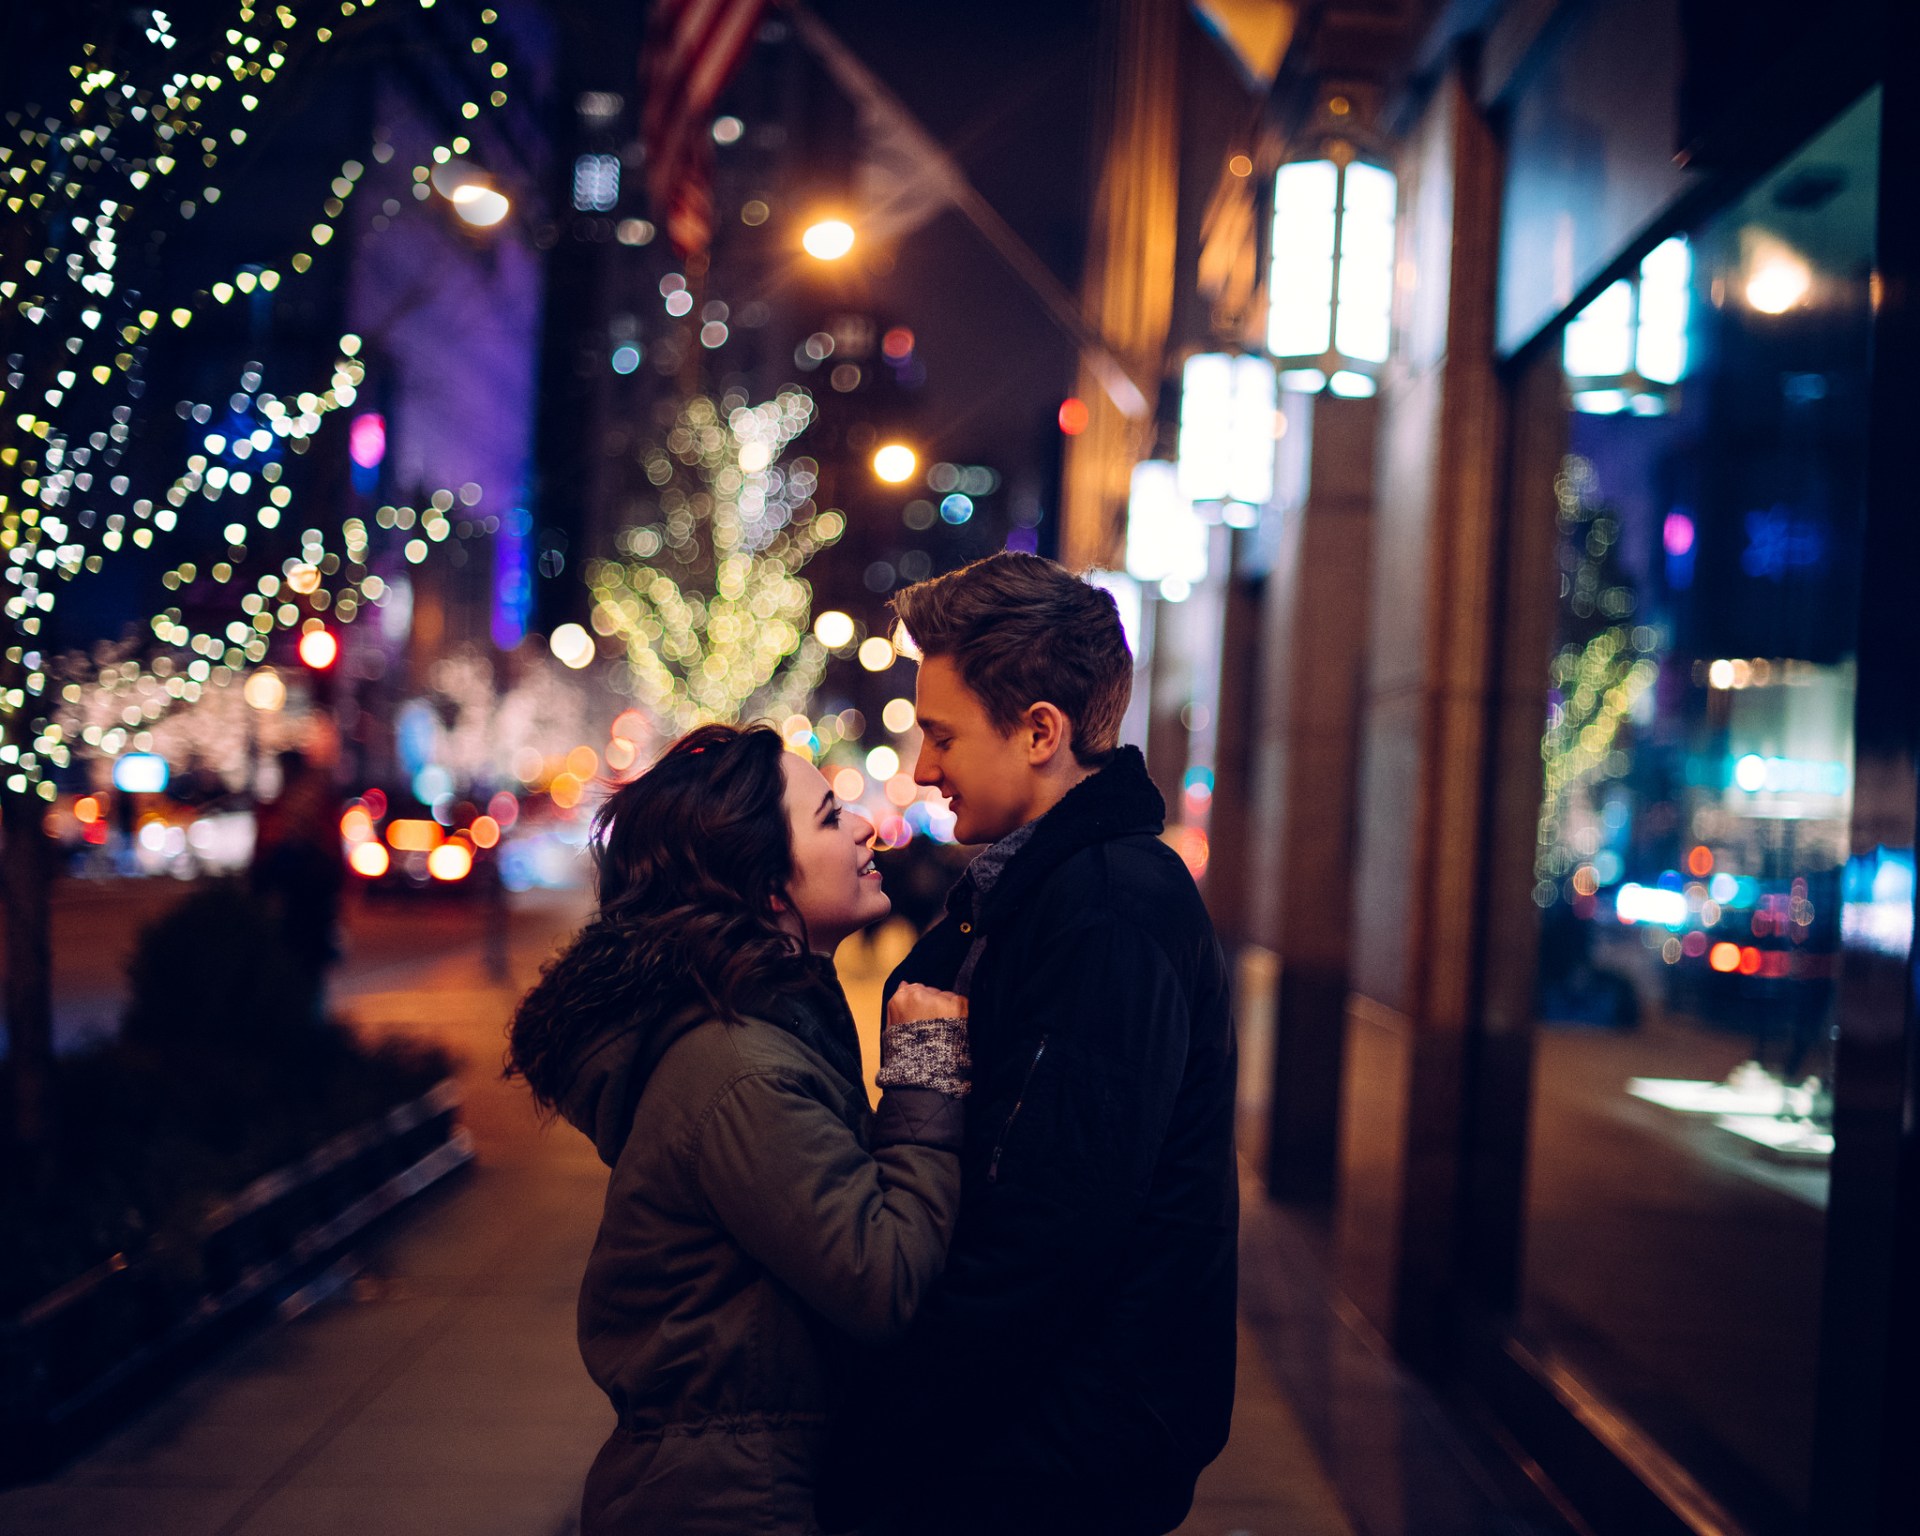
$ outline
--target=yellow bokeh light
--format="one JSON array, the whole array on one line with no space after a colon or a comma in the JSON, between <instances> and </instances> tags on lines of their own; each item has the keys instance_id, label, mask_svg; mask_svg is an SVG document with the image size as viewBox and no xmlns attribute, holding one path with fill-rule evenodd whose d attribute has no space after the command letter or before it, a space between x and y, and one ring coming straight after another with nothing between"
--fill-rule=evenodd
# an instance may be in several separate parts
<instances>
[{"instance_id":1,"label":"yellow bokeh light","mask_svg":"<svg viewBox=\"0 0 1920 1536\"><path fill-rule=\"evenodd\" d=\"M827 219L811 224L802 235L802 245L807 254L821 261L831 261L843 258L852 250L855 242L855 230L845 220Z\"/></svg>"},{"instance_id":2,"label":"yellow bokeh light","mask_svg":"<svg viewBox=\"0 0 1920 1536\"><path fill-rule=\"evenodd\" d=\"M286 700L286 686L275 670L269 667L260 669L249 676L243 688L243 698L248 705L263 712L273 712L281 709Z\"/></svg>"},{"instance_id":3,"label":"yellow bokeh light","mask_svg":"<svg viewBox=\"0 0 1920 1536\"><path fill-rule=\"evenodd\" d=\"M829 610L817 616L814 626L814 634L821 644L832 650L838 650L851 643L855 634L855 625L853 619L843 611Z\"/></svg>"},{"instance_id":4,"label":"yellow bokeh light","mask_svg":"<svg viewBox=\"0 0 1920 1536\"><path fill-rule=\"evenodd\" d=\"M511 206L507 197L495 189L481 184L470 182L455 187L448 197L457 216L470 226L485 228L499 224L507 215Z\"/></svg>"},{"instance_id":5,"label":"yellow bokeh light","mask_svg":"<svg viewBox=\"0 0 1920 1536\"><path fill-rule=\"evenodd\" d=\"M873 470L877 477L886 482L896 484L903 483L911 479L917 468L917 456L910 447L899 443L888 443L878 449L873 456Z\"/></svg>"},{"instance_id":6,"label":"yellow bokeh light","mask_svg":"<svg viewBox=\"0 0 1920 1536\"><path fill-rule=\"evenodd\" d=\"M857 654L860 665L869 672L882 672L892 666L898 657L890 641L880 636L872 636L861 643Z\"/></svg>"},{"instance_id":7,"label":"yellow bokeh light","mask_svg":"<svg viewBox=\"0 0 1920 1536\"><path fill-rule=\"evenodd\" d=\"M449 841L432 850L428 857L428 874L437 881L451 882L465 878L471 871L473 861L471 851L466 844L456 841Z\"/></svg>"},{"instance_id":8,"label":"yellow bokeh light","mask_svg":"<svg viewBox=\"0 0 1920 1536\"><path fill-rule=\"evenodd\" d=\"M866 785L864 777L858 770L850 767L837 771L832 780L832 788L835 795L841 800L847 802L857 801L865 793Z\"/></svg>"},{"instance_id":9,"label":"yellow bokeh light","mask_svg":"<svg viewBox=\"0 0 1920 1536\"><path fill-rule=\"evenodd\" d=\"M599 765L598 756L591 747L583 745L571 750L566 759L566 772L582 782L589 780L597 773Z\"/></svg>"},{"instance_id":10,"label":"yellow bokeh light","mask_svg":"<svg viewBox=\"0 0 1920 1536\"><path fill-rule=\"evenodd\" d=\"M886 729L895 734L903 734L914 726L917 717L912 702L904 697L897 697L888 701L882 711L882 721Z\"/></svg>"}]
</instances>

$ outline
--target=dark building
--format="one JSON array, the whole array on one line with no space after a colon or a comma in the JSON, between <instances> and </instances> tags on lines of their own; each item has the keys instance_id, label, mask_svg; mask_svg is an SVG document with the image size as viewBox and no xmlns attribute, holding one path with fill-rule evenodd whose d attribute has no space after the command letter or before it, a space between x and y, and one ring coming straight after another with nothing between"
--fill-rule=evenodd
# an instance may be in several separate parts
<instances>
[{"instance_id":1,"label":"dark building","mask_svg":"<svg viewBox=\"0 0 1920 1536\"><path fill-rule=\"evenodd\" d=\"M1256 201L1237 251L1184 246L1179 287L1196 292L1236 259L1266 277L1253 323L1232 305L1173 328L1166 377L1192 352L1245 354L1278 364L1279 474L1253 528L1214 513L1212 571L1181 604L1146 602L1179 658L1155 657L1150 757L1193 829L1211 833L1210 900L1241 955L1247 1150L1365 1321L1600 1532L1896 1532L1915 1528L1917 1157L1913 951L1919 540L1907 501L1904 439L1915 377L1916 40L1911 8L1613 0L1451 6L1335 3L1303 8L1266 103L1240 142ZM1340 312L1371 271L1390 272L1391 326L1378 347ZM1090 559L1118 563L1121 498L1091 500ZM1183 219L1218 205L1232 173L1216 164L1182 177ZM1392 175L1390 251L1360 226L1379 172Z\"/></svg>"}]
</instances>

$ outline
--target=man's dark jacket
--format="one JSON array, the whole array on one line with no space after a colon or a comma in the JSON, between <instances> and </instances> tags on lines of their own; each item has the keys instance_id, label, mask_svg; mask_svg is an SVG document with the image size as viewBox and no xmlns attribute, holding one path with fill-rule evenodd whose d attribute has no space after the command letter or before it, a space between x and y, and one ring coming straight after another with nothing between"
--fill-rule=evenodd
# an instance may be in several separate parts
<instances>
[{"instance_id":1,"label":"man's dark jacket","mask_svg":"<svg viewBox=\"0 0 1920 1536\"><path fill-rule=\"evenodd\" d=\"M983 940L968 984L975 1088L968 1102L961 1217L947 1267L901 1347L889 1355L845 1426L820 1497L825 1523L890 1533L1100 1532L1104 1536L1157 1536L1187 1515L1197 1475L1227 1441L1234 1380L1237 1195L1233 1146L1234 1054L1225 963L1205 907L1183 863L1160 839L1165 807L1137 750L1126 748L1045 815L976 905L971 876L957 884L946 913L889 979L951 989L976 941Z\"/></svg>"}]
</instances>

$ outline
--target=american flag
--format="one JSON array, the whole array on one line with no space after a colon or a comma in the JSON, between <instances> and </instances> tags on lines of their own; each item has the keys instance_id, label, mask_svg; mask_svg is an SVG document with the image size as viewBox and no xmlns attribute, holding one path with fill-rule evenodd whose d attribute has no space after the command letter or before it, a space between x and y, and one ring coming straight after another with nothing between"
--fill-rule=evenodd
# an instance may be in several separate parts
<instances>
[{"instance_id":1,"label":"american flag","mask_svg":"<svg viewBox=\"0 0 1920 1536\"><path fill-rule=\"evenodd\" d=\"M710 115L717 97L733 73L756 30L769 0L656 0L640 67L644 93L642 137L646 153L646 184L655 216L664 223L670 242L682 256L707 248L712 231Z\"/></svg>"}]
</instances>

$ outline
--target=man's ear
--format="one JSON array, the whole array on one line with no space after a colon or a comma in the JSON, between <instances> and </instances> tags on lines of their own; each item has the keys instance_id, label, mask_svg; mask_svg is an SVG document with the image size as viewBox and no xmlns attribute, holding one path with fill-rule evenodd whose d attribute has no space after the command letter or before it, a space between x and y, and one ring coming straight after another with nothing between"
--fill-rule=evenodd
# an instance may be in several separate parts
<instances>
[{"instance_id":1,"label":"man's ear","mask_svg":"<svg viewBox=\"0 0 1920 1536\"><path fill-rule=\"evenodd\" d=\"M1029 707L1023 725L1029 763L1036 768L1045 767L1071 748L1072 727L1069 719L1059 707L1047 701L1040 701Z\"/></svg>"}]
</instances>

